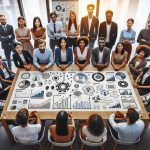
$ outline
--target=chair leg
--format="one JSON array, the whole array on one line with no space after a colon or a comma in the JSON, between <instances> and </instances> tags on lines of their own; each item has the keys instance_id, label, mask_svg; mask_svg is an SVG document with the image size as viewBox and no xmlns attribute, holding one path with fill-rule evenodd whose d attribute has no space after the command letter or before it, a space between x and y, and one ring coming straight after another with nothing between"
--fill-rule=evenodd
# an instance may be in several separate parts
<instances>
[{"instance_id":1,"label":"chair leg","mask_svg":"<svg viewBox=\"0 0 150 150\"><path fill-rule=\"evenodd\" d=\"M69 146L71 147L71 150L73 150L73 145Z\"/></svg>"},{"instance_id":2,"label":"chair leg","mask_svg":"<svg viewBox=\"0 0 150 150\"><path fill-rule=\"evenodd\" d=\"M101 150L104 150L104 146L102 144L101 146Z\"/></svg>"},{"instance_id":3,"label":"chair leg","mask_svg":"<svg viewBox=\"0 0 150 150\"><path fill-rule=\"evenodd\" d=\"M81 150L83 150L84 145L82 143L80 149Z\"/></svg>"},{"instance_id":4,"label":"chair leg","mask_svg":"<svg viewBox=\"0 0 150 150\"><path fill-rule=\"evenodd\" d=\"M113 145L113 150L116 150L118 144L116 142L114 146Z\"/></svg>"},{"instance_id":5,"label":"chair leg","mask_svg":"<svg viewBox=\"0 0 150 150\"><path fill-rule=\"evenodd\" d=\"M51 150L53 150L53 144L51 144L50 149Z\"/></svg>"},{"instance_id":6,"label":"chair leg","mask_svg":"<svg viewBox=\"0 0 150 150\"><path fill-rule=\"evenodd\" d=\"M40 142L39 147L40 145L40 150L44 150L44 148L42 144Z\"/></svg>"},{"instance_id":7,"label":"chair leg","mask_svg":"<svg viewBox=\"0 0 150 150\"><path fill-rule=\"evenodd\" d=\"M135 148L133 143L132 146L132 150L136 149Z\"/></svg>"}]
</instances>

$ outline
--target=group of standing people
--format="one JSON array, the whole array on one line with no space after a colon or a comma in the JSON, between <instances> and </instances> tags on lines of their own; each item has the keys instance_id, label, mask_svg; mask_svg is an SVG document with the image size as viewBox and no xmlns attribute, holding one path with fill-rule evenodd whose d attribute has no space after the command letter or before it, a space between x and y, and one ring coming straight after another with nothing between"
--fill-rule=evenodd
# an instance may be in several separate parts
<instances>
[{"instance_id":1,"label":"group of standing people","mask_svg":"<svg viewBox=\"0 0 150 150\"><path fill-rule=\"evenodd\" d=\"M136 32L132 28L134 21L131 17L127 21L127 29L122 30L120 36L119 42L117 44L115 49L110 58L111 51L116 41L118 33L118 24L112 21L113 15L113 11L109 10L106 11L106 21L99 24L99 19L95 16L93 14L95 6L92 4L88 4L87 9L88 15L81 18L80 26L77 22L76 13L72 11L70 11L68 23L66 26L66 37L62 37L63 30L62 23L57 21L57 14L54 12L50 13L51 22L47 24L46 28L43 27L41 20L38 16L33 19L33 28L29 29L26 25L24 17L18 17L18 28L14 30L12 25L7 24L6 18L4 15L0 15L0 39L5 56L7 61L8 67L11 71L11 50L13 53L13 59L16 67L25 69L30 70L32 64L36 67L42 72L46 70L55 63L63 71L68 67L74 62L79 68L79 70L83 70L90 62L100 71L106 67L111 63L112 67L117 71L126 66L130 58L132 48L132 44L135 42L135 38ZM149 94L149 72L146 71L146 75L142 75L144 69L147 63L146 58L150 53L150 19L148 22L148 28L140 31L137 41L140 45L136 49L137 54L129 63L129 67L135 81L134 87L138 87L141 95L145 94L146 90ZM46 32L49 39L49 43L50 49L46 48ZM0 69L4 72L3 68L7 66L2 63ZM31 34L34 41L34 46L32 46L31 39ZM96 39L98 42L98 47L94 47ZM7 77L7 73L2 73L0 75L4 74L5 79ZM143 81L139 82L142 76L144 76ZM18 42L15 42L15 36ZM81 36L78 38L79 34ZM140 92L144 90L144 92Z\"/></svg>"}]
</instances>

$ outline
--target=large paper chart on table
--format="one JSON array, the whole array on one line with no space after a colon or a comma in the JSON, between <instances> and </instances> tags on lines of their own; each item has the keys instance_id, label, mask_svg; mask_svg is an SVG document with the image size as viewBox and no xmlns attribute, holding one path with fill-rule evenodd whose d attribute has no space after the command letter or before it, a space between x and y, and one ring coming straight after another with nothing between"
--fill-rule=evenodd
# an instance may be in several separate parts
<instances>
[{"instance_id":1,"label":"large paper chart on table","mask_svg":"<svg viewBox=\"0 0 150 150\"><path fill-rule=\"evenodd\" d=\"M30 110L47 111L58 111L64 109L64 110L79 111L125 111L129 108L132 107L139 111L141 110L140 106L138 102L130 80L128 76L127 72L123 71L124 72L104 72L106 71L98 72L81 72L71 71L67 72L55 71L49 71L42 73L37 71L33 71L29 72L21 71L18 76L15 87L8 106L8 111L18 111L19 109L24 107Z\"/></svg>"}]
</instances>

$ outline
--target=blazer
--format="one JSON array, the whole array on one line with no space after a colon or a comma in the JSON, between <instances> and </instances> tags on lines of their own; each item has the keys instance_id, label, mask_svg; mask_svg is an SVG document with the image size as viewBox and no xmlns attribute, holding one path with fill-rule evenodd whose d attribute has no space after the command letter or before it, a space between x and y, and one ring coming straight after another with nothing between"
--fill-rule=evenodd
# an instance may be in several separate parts
<instances>
[{"instance_id":1,"label":"blazer","mask_svg":"<svg viewBox=\"0 0 150 150\"><path fill-rule=\"evenodd\" d=\"M67 48L66 50L67 64L70 65L73 63L73 56L72 49L71 48ZM55 62L57 66L61 65L61 49L60 48L56 48L55 51Z\"/></svg>"},{"instance_id":2,"label":"blazer","mask_svg":"<svg viewBox=\"0 0 150 150\"><path fill-rule=\"evenodd\" d=\"M110 32L110 43L112 47L115 43L117 36L118 31L118 27L116 23L114 22L112 22ZM99 29L99 37L105 37L105 39L107 34L106 21L105 21L101 23Z\"/></svg>"},{"instance_id":3,"label":"blazer","mask_svg":"<svg viewBox=\"0 0 150 150\"><path fill-rule=\"evenodd\" d=\"M3 66L7 71L10 76L10 78L12 74L10 73L9 69L6 64L7 63L3 62ZM2 69L0 67L0 75L4 80L5 78L5 76Z\"/></svg>"},{"instance_id":4,"label":"blazer","mask_svg":"<svg viewBox=\"0 0 150 150\"><path fill-rule=\"evenodd\" d=\"M88 16L86 16L81 19L80 32L80 36L89 36L89 39L91 39L96 40L98 32L99 23L99 19L96 17L94 15L92 21L91 26L89 31ZM89 35L88 34L89 32Z\"/></svg>"},{"instance_id":5,"label":"blazer","mask_svg":"<svg viewBox=\"0 0 150 150\"><path fill-rule=\"evenodd\" d=\"M136 60L138 56L134 56L136 57L133 57L131 61L128 63L131 64L132 64L133 68L132 67L131 68L129 64L129 66L130 71L133 76L133 79L136 79L141 72L141 70L139 73L138 69L144 69L147 64L147 62L145 58L141 61L137 67L135 69Z\"/></svg>"},{"instance_id":6,"label":"blazer","mask_svg":"<svg viewBox=\"0 0 150 150\"><path fill-rule=\"evenodd\" d=\"M23 64L24 65L22 60L17 52L13 54L13 58L15 66L18 68L23 68ZM30 55L28 51L24 50L22 52L25 60L27 63L28 64L33 64L33 59L31 55Z\"/></svg>"},{"instance_id":7,"label":"blazer","mask_svg":"<svg viewBox=\"0 0 150 150\"><path fill-rule=\"evenodd\" d=\"M2 25L0 25L0 38L1 44L3 49L12 49L13 47L13 46L15 39L14 30L12 25L6 24L6 28L7 30L6 31L4 30ZM13 37L9 38L9 36L10 35Z\"/></svg>"},{"instance_id":8,"label":"blazer","mask_svg":"<svg viewBox=\"0 0 150 150\"><path fill-rule=\"evenodd\" d=\"M107 67L109 65L110 59L110 49L106 47L104 47L103 52L103 57L102 64L103 64ZM92 54L92 64L94 65L98 64L99 58L99 48L97 47L98 48L94 48Z\"/></svg>"}]
</instances>

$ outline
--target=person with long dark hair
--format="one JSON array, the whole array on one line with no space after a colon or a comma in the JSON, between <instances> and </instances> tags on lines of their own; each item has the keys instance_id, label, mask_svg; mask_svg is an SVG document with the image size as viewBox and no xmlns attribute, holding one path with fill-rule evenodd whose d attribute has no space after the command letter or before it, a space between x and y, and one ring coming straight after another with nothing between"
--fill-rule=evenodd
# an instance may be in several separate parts
<instances>
[{"instance_id":1,"label":"person with long dark hair","mask_svg":"<svg viewBox=\"0 0 150 150\"><path fill-rule=\"evenodd\" d=\"M136 49L137 55L133 57L129 63L129 68L134 80L136 80L136 79L140 74L146 66L147 64L146 58L149 57L150 49L148 46L144 45L138 45Z\"/></svg>"},{"instance_id":2,"label":"person with long dark hair","mask_svg":"<svg viewBox=\"0 0 150 150\"><path fill-rule=\"evenodd\" d=\"M112 52L111 60L111 64L115 71L116 70L117 71L124 67L125 67L125 66L127 63L127 52L125 52L123 43L122 42L118 42L116 47L115 51Z\"/></svg>"},{"instance_id":3,"label":"person with long dark hair","mask_svg":"<svg viewBox=\"0 0 150 150\"><path fill-rule=\"evenodd\" d=\"M33 22L33 28L31 28L32 36L34 40L34 48L38 48L38 40L41 39L45 40L46 38L46 30L42 25L41 19L38 17L34 17Z\"/></svg>"},{"instance_id":4,"label":"person with long dark hair","mask_svg":"<svg viewBox=\"0 0 150 150\"><path fill-rule=\"evenodd\" d=\"M73 51L74 49L77 45L76 46L77 37L79 34L79 27L77 23L76 17L76 13L74 11L70 11L69 17L69 21L66 27L66 33L68 42L68 46L71 47L73 46Z\"/></svg>"},{"instance_id":5,"label":"person with long dark hair","mask_svg":"<svg viewBox=\"0 0 150 150\"><path fill-rule=\"evenodd\" d=\"M65 37L61 37L59 41L59 45L58 43L59 48L56 48L55 51L55 62L57 66L62 70L60 71L63 71L73 63L73 58L72 49L68 47L68 45L67 38Z\"/></svg>"},{"instance_id":6,"label":"person with long dark hair","mask_svg":"<svg viewBox=\"0 0 150 150\"><path fill-rule=\"evenodd\" d=\"M56 142L63 143L71 141L74 135L75 127L75 125L74 120L71 113L67 113L66 111L60 111L57 115L56 120L56 124L50 126L49 129L51 133L51 135L54 141ZM68 121L70 119L71 119L71 123L69 126Z\"/></svg>"},{"instance_id":7,"label":"person with long dark hair","mask_svg":"<svg viewBox=\"0 0 150 150\"><path fill-rule=\"evenodd\" d=\"M90 50L88 46L87 48L88 42L88 38L84 36L81 36L77 41L77 46L74 50L74 59L75 63L79 68L79 70L83 70L90 62Z\"/></svg>"},{"instance_id":8,"label":"person with long dark hair","mask_svg":"<svg viewBox=\"0 0 150 150\"><path fill-rule=\"evenodd\" d=\"M18 27L15 31L17 41L21 42L23 49L27 51L32 55L33 55L33 47L30 41L31 39L30 31L29 28L26 27L25 18L21 16L19 17L18 18Z\"/></svg>"},{"instance_id":9,"label":"person with long dark hair","mask_svg":"<svg viewBox=\"0 0 150 150\"><path fill-rule=\"evenodd\" d=\"M106 137L107 135L107 129L105 127L103 120L101 116L97 114L92 114L94 115L91 115L87 121L87 123L84 127L83 125L82 131L83 135L84 135L86 140L90 142L98 142L102 141L103 137Z\"/></svg>"}]
</instances>

